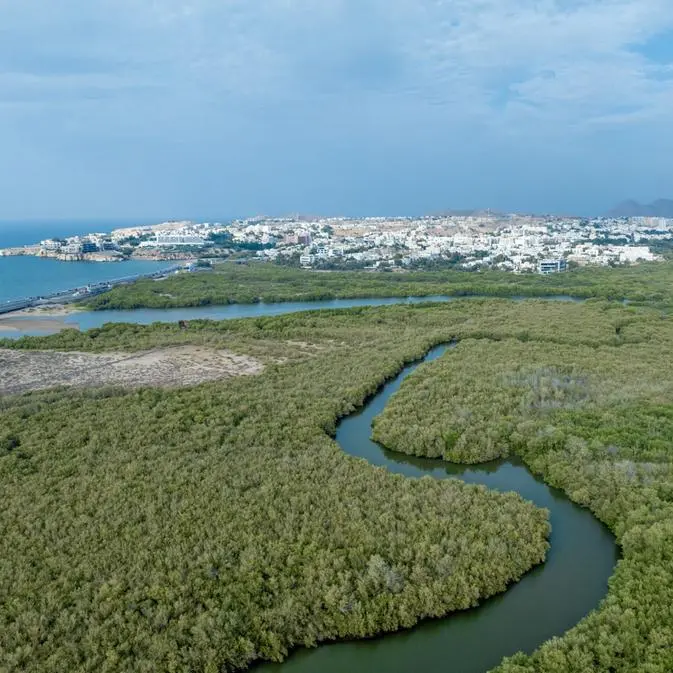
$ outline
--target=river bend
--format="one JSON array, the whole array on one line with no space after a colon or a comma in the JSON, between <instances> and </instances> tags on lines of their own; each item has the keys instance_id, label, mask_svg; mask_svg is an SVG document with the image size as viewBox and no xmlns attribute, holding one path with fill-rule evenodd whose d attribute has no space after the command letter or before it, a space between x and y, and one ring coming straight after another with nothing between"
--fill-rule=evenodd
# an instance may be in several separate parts
<instances>
[{"instance_id":1,"label":"river bend","mask_svg":"<svg viewBox=\"0 0 673 673\"><path fill-rule=\"evenodd\" d=\"M613 536L589 511L574 504L560 491L550 487L532 475L520 461L511 459L475 466L450 464L438 459L415 458L385 450L370 439L372 422L406 378L418 367L418 363L406 367L395 379L389 382L359 411L342 420L337 429L336 440L347 454L412 478L428 475L438 479L455 478L501 491L516 491L524 498L550 510L552 530L547 560L504 593L484 601L479 607L451 614L448 618L426 621L412 629L367 640L327 644L314 649L299 649L281 664L264 664L255 668L256 673L378 673L483 673L495 666L505 657L520 651L530 653L551 637L560 636L596 607L607 591L607 583L619 555ZM429 352L422 362L429 362L443 355L450 346L439 346Z\"/></svg>"},{"instance_id":2,"label":"river bend","mask_svg":"<svg viewBox=\"0 0 673 673\"><path fill-rule=\"evenodd\" d=\"M552 530L547 560L504 593L485 601L477 608L453 614L446 618L426 621L412 629L367 640L327 644L311 650L299 649L282 664L264 664L255 668L256 673L371 673L381 671L388 673L484 673L506 657L520 651L530 653L551 637L560 636L595 608L607 591L607 582L619 557L613 536L589 511L571 503L561 491L551 488L532 475L520 461L513 459L475 466L454 465L438 459L415 458L385 450L370 439L372 422L406 378L418 367L417 363L404 368L396 378L385 385L361 410L342 420L337 429L336 440L347 454L411 478L428 475L438 479L454 478L502 491L517 491L522 497L550 510ZM452 301L458 297L435 296L406 298L394 297L168 309L74 313L63 320L67 326L88 329L110 322L148 323L198 319L218 320L284 314L298 311L433 301ZM0 326L0 337L17 338L24 335L45 333L36 324L32 330L28 319L22 329L7 332ZM450 346L440 346L431 350L422 361L429 362L443 355ZM544 300L579 301L571 297L539 297ZM525 297L509 297L520 301Z\"/></svg>"}]
</instances>

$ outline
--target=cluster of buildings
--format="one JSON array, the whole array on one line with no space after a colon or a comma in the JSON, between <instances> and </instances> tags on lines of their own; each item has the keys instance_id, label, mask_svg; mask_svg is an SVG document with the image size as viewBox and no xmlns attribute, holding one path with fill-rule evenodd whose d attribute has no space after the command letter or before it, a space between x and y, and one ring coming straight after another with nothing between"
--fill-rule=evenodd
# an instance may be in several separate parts
<instances>
[{"instance_id":1,"label":"cluster of buildings","mask_svg":"<svg viewBox=\"0 0 673 673\"><path fill-rule=\"evenodd\" d=\"M141 258L163 260L180 260L197 258L202 250L214 245L208 237L215 230L214 225L183 222L167 222L156 225L121 228L108 233L93 233L82 236L75 236L42 240L37 244L0 250L0 256L21 255L29 255L53 258L64 261L123 261L130 258Z\"/></svg>"},{"instance_id":2,"label":"cluster of buildings","mask_svg":"<svg viewBox=\"0 0 673 673\"><path fill-rule=\"evenodd\" d=\"M66 261L80 261L84 260L99 261L120 261L124 258L118 246L112 239L109 234L101 233L95 233L84 236L78 236L63 238L48 239L41 241L38 246L33 246L32 254L42 257L51 257ZM29 245L25 254L31 254Z\"/></svg>"},{"instance_id":3,"label":"cluster of buildings","mask_svg":"<svg viewBox=\"0 0 673 673\"><path fill-rule=\"evenodd\" d=\"M65 238L49 238L33 245L26 245L14 248L6 248L0 251L0 257L27 255L32 255L36 257L49 257L67 262L89 261L94 262L120 262L127 258L118 245L109 234L88 234L84 236L69 236Z\"/></svg>"},{"instance_id":4,"label":"cluster of buildings","mask_svg":"<svg viewBox=\"0 0 673 673\"><path fill-rule=\"evenodd\" d=\"M393 218L259 218L235 221L229 225L234 239L248 242L275 243L272 247L256 252L258 257L272 260L295 259L301 266L313 268L335 268L348 265L376 268L421 266L430 262L451 261L455 266L470 269L487 267L512 271L549 273L563 271L571 264L584 265L628 264L659 259L650 248L652 241L673 239L673 219L653 218L593 219L546 216L503 215L487 212L478 214Z\"/></svg>"},{"instance_id":5,"label":"cluster of buildings","mask_svg":"<svg viewBox=\"0 0 673 673\"><path fill-rule=\"evenodd\" d=\"M210 234L223 230L225 225L206 223L196 223L189 221L171 221L154 225L119 229L112 232L112 237L128 250L132 248L131 256L138 258L165 260L175 260L192 258L197 258L200 252L214 246L214 242L209 238Z\"/></svg>"},{"instance_id":6,"label":"cluster of buildings","mask_svg":"<svg viewBox=\"0 0 673 673\"><path fill-rule=\"evenodd\" d=\"M0 252L4 254L32 254L68 259L106 261L138 257L157 259L187 259L240 256L318 269L359 268L414 268L445 264L464 269L490 268L520 272L554 273L563 271L572 265L602 265L631 264L659 259L653 249L673 248L673 219L636 217L626 218L592 218L486 213L454 214L419 217L321 217L247 218L224 223L173 221L150 226L133 227L79 237L46 240L35 246Z\"/></svg>"}]
</instances>

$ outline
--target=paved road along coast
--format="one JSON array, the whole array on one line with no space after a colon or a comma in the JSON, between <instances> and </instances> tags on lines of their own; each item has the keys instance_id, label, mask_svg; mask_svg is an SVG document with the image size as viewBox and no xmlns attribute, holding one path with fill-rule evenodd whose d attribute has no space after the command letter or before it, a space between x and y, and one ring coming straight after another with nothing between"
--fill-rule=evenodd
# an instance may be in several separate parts
<instances>
[{"instance_id":1,"label":"paved road along coast","mask_svg":"<svg viewBox=\"0 0 673 673\"><path fill-rule=\"evenodd\" d=\"M76 301L87 296L93 296L107 291L116 286L130 283L143 278L152 278L159 279L181 270L194 268L190 265L180 264L149 273L132 275L106 281L95 283L42 296L28 297L0 303L0 315L29 308L54 304L61 304Z\"/></svg>"}]
</instances>

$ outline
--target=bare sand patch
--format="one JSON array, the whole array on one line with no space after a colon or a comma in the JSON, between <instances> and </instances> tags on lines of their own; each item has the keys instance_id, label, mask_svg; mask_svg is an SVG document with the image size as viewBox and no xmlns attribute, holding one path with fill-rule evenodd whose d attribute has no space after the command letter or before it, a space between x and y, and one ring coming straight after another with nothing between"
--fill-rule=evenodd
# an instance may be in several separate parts
<instances>
[{"instance_id":1,"label":"bare sand patch","mask_svg":"<svg viewBox=\"0 0 673 673\"><path fill-rule=\"evenodd\" d=\"M135 387L147 386L170 387L186 386L236 376L260 374L263 364L254 358L235 354L229 351L192 346L183 346L133 353L118 353L94 354L78 352L26 351L0 349L0 394L12 394L61 386L88 387L110 386Z\"/></svg>"},{"instance_id":2,"label":"bare sand patch","mask_svg":"<svg viewBox=\"0 0 673 673\"><path fill-rule=\"evenodd\" d=\"M28 308L0 315L0 332L21 333L31 333L38 332L47 334L56 333L66 329L78 329L78 325L65 322L67 316L80 312L71 305L56 304Z\"/></svg>"},{"instance_id":3,"label":"bare sand patch","mask_svg":"<svg viewBox=\"0 0 673 673\"><path fill-rule=\"evenodd\" d=\"M67 316L72 314L83 311L74 304L47 304L43 305L31 307L0 316L0 320L4 320L28 316L43 316L47 317L58 316Z\"/></svg>"},{"instance_id":4,"label":"bare sand patch","mask_svg":"<svg viewBox=\"0 0 673 673\"><path fill-rule=\"evenodd\" d=\"M77 325L69 324L58 318L51 319L47 318L20 318L8 318L0 319L0 332L23 332L27 333L32 332L56 333L66 329L77 329Z\"/></svg>"}]
</instances>

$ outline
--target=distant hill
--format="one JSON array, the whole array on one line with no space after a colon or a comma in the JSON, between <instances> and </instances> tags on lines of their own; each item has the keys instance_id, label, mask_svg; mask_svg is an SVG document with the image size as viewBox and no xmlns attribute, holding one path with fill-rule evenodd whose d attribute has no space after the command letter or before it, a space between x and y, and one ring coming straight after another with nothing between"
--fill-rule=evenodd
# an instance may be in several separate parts
<instances>
[{"instance_id":1,"label":"distant hill","mask_svg":"<svg viewBox=\"0 0 673 673\"><path fill-rule=\"evenodd\" d=\"M486 217L490 216L495 217L503 216L501 212L488 209L447 209L432 213L433 216L442 217L448 217L452 216L461 217L467 217L471 216L478 217Z\"/></svg>"},{"instance_id":2,"label":"distant hill","mask_svg":"<svg viewBox=\"0 0 673 673\"><path fill-rule=\"evenodd\" d=\"M628 200L623 202L605 214L608 217L635 217L639 216L648 217L656 217L673 218L673 200L669 199L660 199L650 204L642 204L634 200Z\"/></svg>"}]
</instances>

